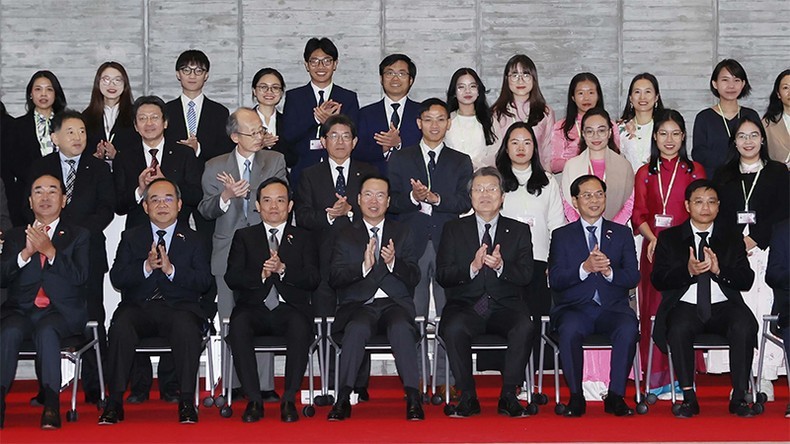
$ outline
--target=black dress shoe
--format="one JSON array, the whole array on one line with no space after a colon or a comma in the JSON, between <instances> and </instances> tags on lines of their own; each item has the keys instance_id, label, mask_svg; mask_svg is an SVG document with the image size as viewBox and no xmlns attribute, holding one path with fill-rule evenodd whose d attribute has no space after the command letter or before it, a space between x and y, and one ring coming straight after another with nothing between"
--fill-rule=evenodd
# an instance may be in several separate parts
<instances>
[{"instance_id":1,"label":"black dress shoe","mask_svg":"<svg viewBox=\"0 0 790 444\"><path fill-rule=\"evenodd\" d=\"M280 407L281 417L281 421L288 423L295 422L299 420L299 416L294 402L290 401L283 401Z\"/></svg>"},{"instance_id":2,"label":"black dress shoe","mask_svg":"<svg viewBox=\"0 0 790 444\"><path fill-rule=\"evenodd\" d=\"M30 406L37 407L43 407L44 405L45 400L45 396L43 391L39 391L36 396L32 397L29 402Z\"/></svg>"},{"instance_id":3,"label":"black dress shoe","mask_svg":"<svg viewBox=\"0 0 790 444\"><path fill-rule=\"evenodd\" d=\"M685 401L680 404L675 415L680 418L690 418L694 416L699 414L700 410L698 402L695 400L691 401Z\"/></svg>"},{"instance_id":4,"label":"black dress shoe","mask_svg":"<svg viewBox=\"0 0 790 444\"><path fill-rule=\"evenodd\" d=\"M744 400L737 401L732 399L729 404L729 412L736 415L740 417L751 417L755 416L755 413L751 406Z\"/></svg>"},{"instance_id":5,"label":"black dress shoe","mask_svg":"<svg viewBox=\"0 0 790 444\"><path fill-rule=\"evenodd\" d=\"M455 418L464 418L479 414L481 413L481 409L479 401L476 397L465 397L462 395L461 399L458 405L454 406L454 411L448 416Z\"/></svg>"},{"instance_id":6,"label":"black dress shoe","mask_svg":"<svg viewBox=\"0 0 790 444\"><path fill-rule=\"evenodd\" d=\"M148 400L149 398L149 394L147 393L132 393L127 397L126 402L132 404L140 404Z\"/></svg>"},{"instance_id":7,"label":"black dress shoe","mask_svg":"<svg viewBox=\"0 0 790 444\"><path fill-rule=\"evenodd\" d=\"M274 390L262 390L261 395L263 403L276 403L280 402L280 395Z\"/></svg>"},{"instance_id":8,"label":"black dress shoe","mask_svg":"<svg viewBox=\"0 0 790 444\"><path fill-rule=\"evenodd\" d=\"M564 412L564 416L569 417L580 417L586 413L586 401L583 395L579 394L571 394L570 400Z\"/></svg>"},{"instance_id":9,"label":"black dress shoe","mask_svg":"<svg viewBox=\"0 0 790 444\"><path fill-rule=\"evenodd\" d=\"M349 399L345 399L339 401L334 404L331 410L328 415L327 419L330 421L341 421L351 416L351 405Z\"/></svg>"},{"instance_id":10,"label":"black dress shoe","mask_svg":"<svg viewBox=\"0 0 790 444\"><path fill-rule=\"evenodd\" d=\"M629 407L624 400L623 396L620 396L615 394L609 393L604 400L604 409L606 413L614 414L616 416L630 416L634 415L634 410Z\"/></svg>"},{"instance_id":11,"label":"black dress shoe","mask_svg":"<svg viewBox=\"0 0 790 444\"><path fill-rule=\"evenodd\" d=\"M105 407L98 421L98 425L108 425L115 424L119 422L124 420L124 411L122 405L116 402L109 401Z\"/></svg>"},{"instance_id":12,"label":"black dress shoe","mask_svg":"<svg viewBox=\"0 0 790 444\"><path fill-rule=\"evenodd\" d=\"M356 387L358 388L354 388L354 394L355 392L358 396L358 401L361 402L367 402L370 400L370 396L368 391L366 387Z\"/></svg>"},{"instance_id":13,"label":"black dress shoe","mask_svg":"<svg viewBox=\"0 0 790 444\"><path fill-rule=\"evenodd\" d=\"M180 398L179 394L178 393L174 393L162 392L164 393L160 393L160 400L162 400L168 403L175 403L179 402Z\"/></svg>"},{"instance_id":14,"label":"black dress shoe","mask_svg":"<svg viewBox=\"0 0 790 444\"><path fill-rule=\"evenodd\" d=\"M180 401L178 410L179 414L179 422L182 424L192 424L198 422L198 413L192 401Z\"/></svg>"},{"instance_id":15,"label":"black dress shoe","mask_svg":"<svg viewBox=\"0 0 790 444\"><path fill-rule=\"evenodd\" d=\"M262 403L256 402L249 402L242 416L242 422L249 423L256 422L263 418L264 414L264 409Z\"/></svg>"},{"instance_id":16,"label":"black dress shoe","mask_svg":"<svg viewBox=\"0 0 790 444\"><path fill-rule=\"evenodd\" d=\"M41 419L41 429L48 430L52 430L61 428L61 420L60 415L58 410L50 407L45 407L42 414Z\"/></svg>"},{"instance_id":17,"label":"black dress shoe","mask_svg":"<svg viewBox=\"0 0 790 444\"><path fill-rule=\"evenodd\" d=\"M498 404L498 413L502 415L506 415L510 417L525 417L529 416L526 410L519 401L514 393L509 393L499 399Z\"/></svg>"},{"instance_id":18,"label":"black dress shoe","mask_svg":"<svg viewBox=\"0 0 790 444\"><path fill-rule=\"evenodd\" d=\"M422 395L417 389L407 388L406 391L406 419L411 421L424 420L425 418L424 412L422 406Z\"/></svg>"}]
</instances>

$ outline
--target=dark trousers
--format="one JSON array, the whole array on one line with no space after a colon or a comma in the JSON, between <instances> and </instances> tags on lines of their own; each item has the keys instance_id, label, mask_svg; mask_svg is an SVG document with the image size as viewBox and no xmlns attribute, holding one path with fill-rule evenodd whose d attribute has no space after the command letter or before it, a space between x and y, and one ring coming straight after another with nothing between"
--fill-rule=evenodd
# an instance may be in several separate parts
<instances>
[{"instance_id":1,"label":"dark trousers","mask_svg":"<svg viewBox=\"0 0 790 444\"><path fill-rule=\"evenodd\" d=\"M747 390L753 359L754 344L757 336L758 327L754 316L746 306L725 301L720 303L713 304L711 308L711 318L705 323L698 317L696 304L680 302L667 314L667 342L672 351L672 361L679 384L684 388L693 386L695 367L693 344L697 333L711 333L725 336L730 343L729 354L732 386L734 390Z\"/></svg>"},{"instance_id":2,"label":"dark trousers","mask_svg":"<svg viewBox=\"0 0 790 444\"><path fill-rule=\"evenodd\" d=\"M475 384L472 372L472 353L471 348L472 338L486 333L498 335L506 338L508 347L505 356L505 362L502 374L504 387L515 389L524 380L526 367L535 333L535 327L528 313L503 308L491 311L484 317L475 312L474 307L448 304L444 309L438 333L445 343L452 373L456 380L456 387L463 392L474 392Z\"/></svg>"},{"instance_id":3,"label":"dark trousers","mask_svg":"<svg viewBox=\"0 0 790 444\"><path fill-rule=\"evenodd\" d=\"M371 337L382 332L386 335L391 346L397 370L403 382L404 387L418 389L419 381L416 346L418 335L414 320L409 314L407 310L388 298L382 298L361 306L351 315L348 322L343 329L343 336L341 341L342 351L340 358L339 381L340 389L347 387L353 387L357 380L357 376L365 355L364 347Z\"/></svg>"},{"instance_id":4,"label":"dark trousers","mask_svg":"<svg viewBox=\"0 0 790 444\"><path fill-rule=\"evenodd\" d=\"M62 315L50 307L45 309L38 309L26 315L13 311L4 315L0 324L0 384L7 392L15 377L18 361L18 356L23 340L32 337L37 354L35 365L39 381L40 391L45 394L45 403L47 407L58 408L58 394L60 390L61 378L61 361L60 354L62 338L74 335L69 329L65 319Z\"/></svg>"},{"instance_id":5,"label":"dark trousers","mask_svg":"<svg viewBox=\"0 0 790 444\"><path fill-rule=\"evenodd\" d=\"M563 372L571 394L581 394L581 389L583 373L583 341L585 337L594 334L608 335L612 345L610 364L610 378L609 391L621 396L625 394L625 388L635 355L636 343L638 339L638 322L634 313L626 313L607 311L591 300L587 306L570 308L563 312L556 321L556 329L559 336L559 346Z\"/></svg>"},{"instance_id":6,"label":"dark trousers","mask_svg":"<svg viewBox=\"0 0 790 444\"><path fill-rule=\"evenodd\" d=\"M271 312L263 304L255 306L247 305L237 305L232 312L229 331L227 336L233 355L234 366L243 390L250 402L262 402L253 341L254 337L267 335L284 336L287 341L284 401L295 401L295 395L299 390L309 360L308 355L309 346L315 338L313 324L305 314L288 304L281 303Z\"/></svg>"},{"instance_id":7,"label":"dark trousers","mask_svg":"<svg viewBox=\"0 0 790 444\"><path fill-rule=\"evenodd\" d=\"M104 272L94 269L89 276L85 288L85 293L87 301L87 306L89 318L98 322L98 337L102 358L106 363L107 349L105 321L106 316L104 306L103 294L104 276ZM84 393L97 394L105 389L99 386L98 368L95 353L90 352L83 355L82 370L82 381Z\"/></svg>"},{"instance_id":8,"label":"dark trousers","mask_svg":"<svg viewBox=\"0 0 790 444\"><path fill-rule=\"evenodd\" d=\"M108 365L110 377L109 388L111 399L120 402L127 385L136 353L135 348L142 338L159 336L167 338L172 350L173 359L181 393L181 401L191 400L194 395L201 351L202 335L201 328L204 321L193 312L169 307L164 301L150 301L141 306L131 305L121 305L116 309L109 332L109 342Z\"/></svg>"}]
</instances>

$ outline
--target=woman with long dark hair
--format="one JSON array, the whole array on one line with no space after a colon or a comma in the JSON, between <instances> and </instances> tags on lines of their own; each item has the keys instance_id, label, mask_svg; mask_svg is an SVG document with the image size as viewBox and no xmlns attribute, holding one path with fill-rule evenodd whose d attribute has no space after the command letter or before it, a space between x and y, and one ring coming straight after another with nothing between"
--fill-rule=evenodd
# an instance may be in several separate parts
<instances>
[{"instance_id":1,"label":"woman with long dark hair","mask_svg":"<svg viewBox=\"0 0 790 444\"><path fill-rule=\"evenodd\" d=\"M763 117L763 124L766 132L769 155L771 159L785 164L790 170L790 69L786 69L777 76L772 92L769 97L769 105Z\"/></svg>"},{"instance_id":2,"label":"woman with long dark hair","mask_svg":"<svg viewBox=\"0 0 790 444\"><path fill-rule=\"evenodd\" d=\"M655 114L660 113L664 108L660 95L658 81L655 76L649 73L642 73L635 76L631 81L628 92L628 98L618 126L621 153L631 164L634 171L638 170L641 166L646 164L651 155L651 148Z\"/></svg>"},{"instance_id":3,"label":"woman with long dark hair","mask_svg":"<svg viewBox=\"0 0 790 444\"><path fill-rule=\"evenodd\" d=\"M484 166L493 166L497 150L493 145L495 141L495 137L492 126L492 118L486 97L486 88L479 76L472 68L460 68L453 74L447 92L447 101L450 111L451 125L445 137L446 145L470 156L475 170Z\"/></svg>"},{"instance_id":4,"label":"woman with long dark hair","mask_svg":"<svg viewBox=\"0 0 790 444\"><path fill-rule=\"evenodd\" d=\"M85 119L87 134L87 150L95 150L94 156L108 160L114 159L119 147L129 147L138 138L134 129L133 106L133 97L128 75L124 67L119 62L109 61L101 64L98 68L95 75L89 104L83 113Z\"/></svg>"},{"instance_id":5,"label":"woman with long dark hair","mask_svg":"<svg viewBox=\"0 0 790 444\"><path fill-rule=\"evenodd\" d=\"M67 104L65 95L58 79L52 71L42 70L34 73L26 87L26 113L15 120L15 147L20 154L24 152L26 159L38 159L54 151L54 146L50 138L50 123L55 114L65 109Z\"/></svg>"}]
</instances>

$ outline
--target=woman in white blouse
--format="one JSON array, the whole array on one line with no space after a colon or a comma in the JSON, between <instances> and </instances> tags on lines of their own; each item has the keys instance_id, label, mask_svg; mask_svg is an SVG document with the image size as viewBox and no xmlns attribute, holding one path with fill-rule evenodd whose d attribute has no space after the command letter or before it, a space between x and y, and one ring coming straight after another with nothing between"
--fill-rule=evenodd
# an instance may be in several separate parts
<instances>
[{"instance_id":1,"label":"woman in white blouse","mask_svg":"<svg viewBox=\"0 0 790 444\"><path fill-rule=\"evenodd\" d=\"M659 91L659 84L655 76L649 73L642 73L635 76L630 83L627 102L618 125L618 132L620 136L620 152L631 164L635 172L643 165L647 163L650 157L654 118L654 114L661 112L664 108Z\"/></svg>"},{"instance_id":2,"label":"woman in white blouse","mask_svg":"<svg viewBox=\"0 0 790 444\"><path fill-rule=\"evenodd\" d=\"M279 137L282 121L282 114L276 108L281 101L286 87L284 79L280 72L274 68L266 67L258 71L254 76L252 82L252 97L255 104L254 108L258 114L266 131L263 140L263 144L266 149L271 149L279 152L286 156L286 163L291 166L297 161L288 157L293 154L286 147L284 140Z\"/></svg>"},{"instance_id":3,"label":"woman in white blouse","mask_svg":"<svg viewBox=\"0 0 790 444\"><path fill-rule=\"evenodd\" d=\"M479 76L472 68L460 68L452 76L447 93L447 101L451 114L451 125L445 136L446 145L470 156L475 170L484 166L494 166L497 147L493 146L495 142L491 114L486 97L486 88Z\"/></svg>"}]
</instances>

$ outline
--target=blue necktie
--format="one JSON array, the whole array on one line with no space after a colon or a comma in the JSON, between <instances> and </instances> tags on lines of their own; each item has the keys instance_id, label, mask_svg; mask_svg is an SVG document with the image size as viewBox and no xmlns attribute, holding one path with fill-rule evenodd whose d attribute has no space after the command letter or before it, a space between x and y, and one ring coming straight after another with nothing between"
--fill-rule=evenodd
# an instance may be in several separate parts
<instances>
[{"instance_id":1,"label":"blue necktie","mask_svg":"<svg viewBox=\"0 0 790 444\"><path fill-rule=\"evenodd\" d=\"M243 174L242 179L250 183L251 164L250 160L246 159L244 163L244 170ZM248 216L248 211L250 195L249 190L247 194L244 198L243 203L243 208L245 216Z\"/></svg>"},{"instance_id":2,"label":"blue necktie","mask_svg":"<svg viewBox=\"0 0 790 444\"><path fill-rule=\"evenodd\" d=\"M338 175L335 186L337 194L341 196L346 196L346 182L343 173L344 166L337 166Z\"/></svg>"},{"instance_id":3,"label":"blue necktie","mask_svg":"<svg viewBox=\"0 0 790 444\"><path fill-rule=\"evenodd\" d=\"M397 129L399 126L400 122L400 118L398 114L398 109L400 106L400 104L396 103L391 104L391 105L393 109L393 113L390 121L392 125L393 126Z\"/></svg>"},{"instance_id":4,"label":"blue necktie","mask_svg":"<svg viewBox=\"0 0 790 444\"><path fill-rule=\"evenodd\" d=\"M589 251L592 252L595 248L596 244L598 243L595 234L597 227L593 226L586 227L588 234L588 243ZM597 289L594 294L593 301L600 305L601 305L601 300L599 294Z\"/></svg>"},{"instance_id":5,"label":"blue necktie","mask_svg":"<svg viewBox=\"0 0 790 444\"><path fill-rule=\"evenodd\" d=\"M188 130L189 132L188 137L191 136L196 135L197 125L197 120L195 106L195 102L190 100L188 103L187 120Z\"/></svg>"}]
</instances>

